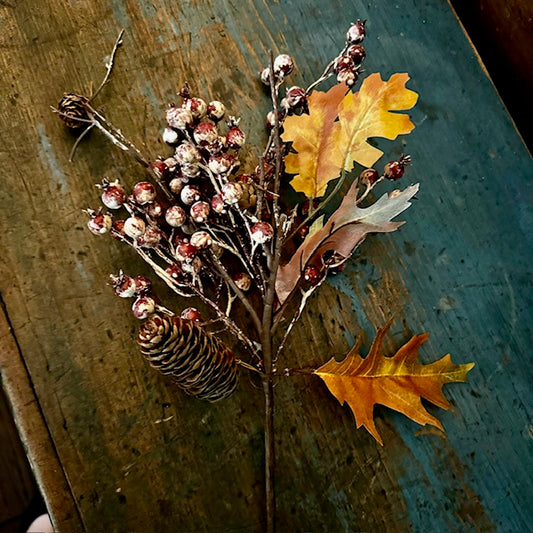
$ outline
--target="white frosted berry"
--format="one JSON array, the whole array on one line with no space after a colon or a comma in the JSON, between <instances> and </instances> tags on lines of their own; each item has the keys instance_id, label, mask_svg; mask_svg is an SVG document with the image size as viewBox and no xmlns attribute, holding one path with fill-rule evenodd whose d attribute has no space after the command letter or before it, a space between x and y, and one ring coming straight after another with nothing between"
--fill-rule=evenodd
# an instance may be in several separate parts
<instances>
[{"instance_id":1,"label":"white frosted berry","mask_svg":"<svg viewBox=\"0 0 533 533\"><path fill-rule=\"evenodd\" d=\"M282 54L277 56L274 60L274 73L281 76L290 74L294 67L294 62L291 56L286 54Z\"/></svg>"},{"instance_id":2,"label":"white frosted berry","mask_svg":"<svg viewBox=\"0 0 533 533\"><path fill-rule=\"evenodd\" d=\"M188 307L181 312L180 318L187 320L190 320L196 322L203 322L203 319L200 313L196 308L192 307Z\"/></svg>"},{"instance_id":3,"label":"white frosted berry","mask_svg":"<svg viewBox=\"0 0 533 533\"><path fill-rule=\"evenodd\" d=\"M133 197L136 202L141 205L144 205L153 201L156 197L156 190L153 184L146 181L136 183L133 189Z\"/></svg>"},{"instance_id":4,"label":"white frosted berry","mask_svg":"<svg viewBox=\"0 0 533 533\"><path fill-rule=\"evenodd\" d=\"M186 205L191 205L196 201L200 200L200 195L199 188L194 185L185 185L181 191L180 196L182 202Z\"/></svg>"},{"instance_id":5,"label":"white frosted berry","mask_svg":"<svg viewBox=\"0 0 533 533\"><path fill-rule=\"evenodd\" d=\"M261 244L265 243L272 239L274 232L272 227L269 223L264 221L260 221L252 226L251 231L252 238L256 243Z\"/></svg>"},{"instance_id":6,"label":"white frosted berry","mask_svg":"<svg viewBox=\"0 0 533 533\"><path fill-rule=\"evenodd\" d=\"M206 221L209 215L210 211L210 206L207 202L203 201L197 201L191 206L190 211L191 218L197 223L201 223Z\"/></svg>"},{"instance_id":7,"label":"white frosted berry","mask_svg":"<svg viewBox=\"0 0 533 533\"><path fill-rule=\"evenodd\" d=\"M237 150L241 148L245 143L246 136L244 132L237 126L232 126L229 130L226 135L226 140L228 147L233 148L231 149Z\"/></svg>"},{"instance_id":8,"label":"white frosted berry","mask_svg":"<svg viewBox=\"0 0 533 533\"><path fill-rule=\"evenodd\" d=\"M181 171L184 177L189 178L193 178L197 177L200 173L200 169L198 164L194 163L186 163L188 164L183 164L181 167Z\"/></svg>"},{"instance_id":9,"label":"white frosted berry","mask_svg":"<svg viewBox=\"0 0 533 533\"><path fill-rule=\"evenodd\" d=\"M241 184L236 182L228 182L223 185L221 191L221 196L225 203L230 205L235 204L239 202L243 195L243 190Z\"/></svg>"},{"instance_id":10,"label":"white frosted berry","mask_svg":"<svg viewBox=\"0 0 533 533\"><path fill-rule=\"evenodd\" d=\"M165 158L164 163L167 168L169 172L174 172L176 169L178 165L178 164L177 160L173 157L170 157L166 159Z\"/></svg>"},{"instance_id":11,"label":"white frosted berry","mask_svg":"<svg viewBox=\"0 0 533 533\"><path fill-rule=\"evenodd\" d=\"M123 275L122 270L118 276L110 275L110 284L113 288L116 295L122 298L129 298L135 296L135 285L134 280L131 276Z\"/></svg>"},{"instance_id":12,"label":"white frosted berry","mask_svg":"<svg viewBox=\"0 0 533 533\"><path fill-rule=\"evenodd\" d=\"M160 244L162 237L161 231L156 228L151 226L147 226L144 233L137 239L137 243L141 246L147 248L156 248Z\"/></svg>"},{"instance_id":13,"label":"white frosted berry","mask_svg":"<svg viewBox=\"0 0 533 533\"><path fill-rule=\"evenodd\" d=\"M111 229L112 225L112 219L110 215L106 214L99 213L91 216L91 217L87 224L88 229L95 235L101 235L107 233Z\"/></svg>"},{"instance_id":14,"label":"white frosted berry","mask_svg":"<svg viewBox=\"0 0 533 533\"><path fill-rule=\"evenodd\" d=\"M194 130L193 136L196 143L202 146L209 144L215 141L218 137L218 132L216 127L213 123L209 122L200 122Z\"/></svg>"},{"instance_id":15,"label":"white frosted berry","mask_svg":"<svg viewBox=\"0 0 533 533\"><path fill-rule=\"evenodd\" d=\"M205 250L211 246L212 242L212 237L205 231L197 231L191 235L190 239L190 243L200 251Z\"/></svg>"},{"instance_id":16,"label":"white frosted berry","mask_svg":"<svg viewBox=\"0 0 533 533\"><path fill-rule=\"evenodd\" d=\"M283 117L281 113L278 110L278 112L272 111L268 112L266 116L266 125L269 130L274 128L275 126L276 114L277 112L278 117L278 125L281 125L283 121Z\"/></svg>"},{"instance_id":17,"label":"white frosted berry","mask_svg":"<svg viewBox=\"0 0 533 533\"><path fill-rule=\"evenodd\" d=\"M226 204L225 204L224 200L220 194L215 194L211 200L211 207L213 211L219 214L224 213L225 211Z\"/></svg>"},{"instance_id":18,"label":"white frosted berry","mask_svg":"<svg viewBox=\"0 0 533 533\"><path fill-rule=\"evenodd\" d=\"M262 70L260 75L262 83L266 85L270 85L270 69L271 68L267 67Z\"/></svg>"},{"instance_id":19,"label":"white frosted berry","mask_svg":"<svg viewBox=\"0 0 533 533\"><path fill-rule=\"evenodd\" d=\"M362 21L358 18L356 22L352 24L349 29L346 36L347 42L350 44L358 44L362 42L366 36L365 21Z\"/></svg>"},{"instance_id":20,"label":"white frosted berry","mask_svg":"<svg viewBox=\"0 0 533 533\"><path fill-rule=\"evenodd\" d=\"M160 218L163 214L164 213L164 209L162 205L158 202L152 202L145 207L145 212L150 218L155 220L156 219Z\"/></svg>"},{"instance_id":21,"label":"white frosted berry","mask_svg":"<svg viewBox=\"0 0 533 533\"><path fill-rule=\"evenodd\" d=\"M233 158L227 155L222 153L222 154L211 156L209 160L208 165L209 169L216 175L223 174L229 171L231 167L233 162Z\"/></svg>"},{"instance_id":22,"label":"white frosted berry","mask_svg":"<svg viewBox=\"0 0 533 533\"><path fill-rule=\"evenodd\" d=\"M176 147L174 158L181 164L193 163L197 163L201 160L201 155L199 151L196 146L189 142L185 142Z\"/></svg>"},{"instance_id":23,"label":"white frosted berry","mask_svg":"<svg viewBox=\"0 0 533 533\"><path fill-rule=\"evenodd\" d=\"M182 107L191 111L192 115L195 119L203 118L206 114L207 110L207 105L205 101L200 98L194 97L192 98L187 98L184 102Z\"/></svg>"},{"instance_id":24,"label":"white frosted berry","mask_svg":"<svg viewBox=\"0 0 533 533\"><path fill-rule=\"evenodd\" d=\"M118 209L124 204L126 197L125 191L122 185L117 181L106 186L103 191L101 195L101 201L107 208L112 209Z\"/></svg>"},{"instance_id":25,"label":"white frosted berry","mask_svg":"<svg viewBox=\"0 0 533 533\"><path fill-rule=\"evenodd\" d=\"M144 221L140 218L135 216L132 216L125 220L123 229L124 233L130 237L135 239L143 235L146 229L146 225Z\"/></svg>"},{"instance_id":26,"label":"white frosted berry","mask_svg":"<svg viewBox=\"0 0 533 533\"><path fill-rule=\"evenodd\" d=\"M211 120L218 121L222 119L226 113L226 109L223 103L219 101L211 101L207 107L207 115Z\"/></svg>"},{"instance_id":27,"label":"white frosted berry","mask_svg":"<svg viewBox=\"0 0 533 533\"><path fill-rule=\"evenodd\" d=\"M173 128L180 130L184 130L193 123L193 116L190 110L182 108L174 107L170 107L166 112L166 117L168 125Z\"/></svg>"},{"instance_id":28,"label":"white frosted berry","mask_svg":"<svg viewBox=\"0 0 533 533\"><path fill-rule=\"evenodd\" d=\"M177 194L179 194L185 185L185 181L181 178L173 178L169 183L169 187L172 193Z\"/></svg>"},{"instance_id":29,"label":"white frosted berry","mask_svg":"<svg viewBox=\"0 0 533 533\"><path fill-rule=\"evenodd\" d=\"M155 309L155 303L154 299L148 296L138 298L133 304L132 307L132 311L135 317L142 320L147 318L154 313Z\"/></svg>"},{"instance_id":30,"label":"white frosted berry","mask_svg":"<svg viewBox=\"0 0 533 533\"><path fill-rule=\"evenodd\" d=\"M168 224L173 227L179 227L183 225L187 220L187 215L185 211L182 207L178 206L172 206L167 209L165 215L165 219Z\"/></svg>"},{"instance_id":31,"label":"white frosted berry","mask_svg":"<svg viewBox=\"0 0 533 533\"><path fill-rule=\"evenodd\" d=\"M173 129L168 127L163 130L162 138L164 142L171 145L175 144L178 140L179 136L177 132Z\"/></svg>"},{"instance_id":32,"label":"white frosted berry","mask_svg":"<svg viewBox=\"0 0 533 533\"><path fill-rule=\"evenodd\" d=\"M176 248L175 255L178 260L184 263L189 263L193 261L199 250L188 241L182 241Z\"/></svg>"},{"instance_id":33,"label":"white frosted berry","mask_svg":"<svg viewBox=\"0 0 533 533\"><path fill-rule=\"evenodd\" d=\"M184 261L181 266L184 272L189 274L195 276L200 274L203 266L203 263L199 257L195 257L189 261Z\"/></svg>"}]
</instances>

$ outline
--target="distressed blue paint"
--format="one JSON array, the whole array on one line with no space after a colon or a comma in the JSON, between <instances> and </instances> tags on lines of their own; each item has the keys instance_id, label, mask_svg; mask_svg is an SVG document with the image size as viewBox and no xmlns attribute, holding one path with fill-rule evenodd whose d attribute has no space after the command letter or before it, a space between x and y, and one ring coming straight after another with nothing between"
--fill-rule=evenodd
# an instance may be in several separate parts
<instances>
[{"instance_id":1,"label":"distressed blue paint","mask_svg":"<svg viewBox=\"0 0 533 533\"><path fill-rule=\"evenodd\" d=\"M157 97L154 92L153 88L150 83L146 83L140 87L140 91L146 98L150 104L152 108L152 114L156 115L160 114L162 105L161 101Z\"/></svg>"},{"instance_id":2,"label":"distressed blue paint","mask_svg":"<svg viewBox=\"0 0 533 533\"><path fill-rule=\"evenodd\" d=\"M120 26L120 27L125 28L129 27L130 23L130 18L128 14L128 9L126 4L126 0L108 0L113 14L113 16Z\"/></svg>"},{"instance_id":3,"label":"distressed blue paint","mask_svg":"<svg viewBox=\"0 0 533 533\"><path fill-rule=\"evenodd\" d=\"M138 3L141 8L144 17L151 18L155 16L157 12L157 10L151 0L137 0Z\"/></svg>"},{"instance_id":4,"label":"distressed blue paint","mask_svg":"<svg viewBox=\"0 0 533 533\"><path fill-rule=\"evenodd\" d=\"M37 124L36 128L40 139L39 154L42 161L49 169L54 181L59 185L59 189L62 194L65 194L68 190L68 182L66 177L58 163L50 141L46 135L45 126L42 124Z\"/></svg>"}]
</instances>

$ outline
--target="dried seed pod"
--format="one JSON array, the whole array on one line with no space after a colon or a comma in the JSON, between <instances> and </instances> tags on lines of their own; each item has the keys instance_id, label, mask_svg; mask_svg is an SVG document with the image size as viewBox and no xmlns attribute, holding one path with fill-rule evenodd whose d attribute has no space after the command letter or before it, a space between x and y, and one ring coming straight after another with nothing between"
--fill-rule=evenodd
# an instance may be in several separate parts
<instances>
[{"instance_id":1,"label":"dried seed pod","mask_svg":"<svg viewBox=\"0 0 533 533\"><path fill-rule=\"evenodd\" d=\"M141 351L152 366L164 374L172 377L177 385L190 395L213 402L228 397L235 390L237 383L237 366L235 356L229 347L194 321L155 313L141 326L137 340Z\"/></svg>"}]
</instances>

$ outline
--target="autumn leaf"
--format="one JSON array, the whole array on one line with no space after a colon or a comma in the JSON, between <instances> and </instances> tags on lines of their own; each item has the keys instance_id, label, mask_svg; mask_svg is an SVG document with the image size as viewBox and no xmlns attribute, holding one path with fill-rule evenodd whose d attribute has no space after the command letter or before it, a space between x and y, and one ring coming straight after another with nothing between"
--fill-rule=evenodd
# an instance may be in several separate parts
<instances>
[{"instance_id":1,"label":"autumn leaf","mask_svg":"<svg viewBox=\"0 0 533 533\"><path fill-rule=\"evenodd\" d=\"M385 194L369 207L365 208L358 207L356 203L358 193L357 182L353 183L338 209L334 212L325 225L311 232L296 251L289 262L280 268L276 281L276 291L281 304L287 299L297 285L307 264L316 258L320 259L325 253L329 251L346 258L350 257L356 247L360 245L368 233L391 232L397 229L404 222L391 222L391 220L411 205L409 201L418 191L418 184L410 186L400 193L392 196Z\"/></svg>"},{"instance_id":2,"label":"autumn leaf","mask_svg":"<svg viewBox=\"0 0 533 533\"><path fill-rule=\"evenodd\" d=\"M291 116L285 119L282 138L284 142L292 142L292 148L297 152L288 154L285 160L287 173L296 175L291 182L294 189L303 193L312 198L323 196L330 181L338 177L342 169L351 170L355 161L366 167L370 167L381 157L382 152L369 144L367 140L372 137L382 137L393 140L399 135L410 133L414 127L408 115L396 112L412 108L416 103L418 94L404 87L409 78L408 74L395 74L387 81L383 81L378 73L371 75L364 80L358 93L346 93L346 88L341 84L336 85L326 93L315 91L309 96L309 115Z\"/></svg>"},{"instance_id":3,"label":"autumn leaf","mask_svg":"<svg viewBox=\"0 0 533 533\"><path fill-rule=\"evenodd\" d=\"M473 367L474 363L459 365L453 364L449 354L434 363L423 365L418 360L418 349L428 338L429 334L415 335L391 357L383 356L382 351L383 338L390 327L392 320L383 329L379 329L367 357L363 359L359 353L359 344L355 345L342 362L338 363L333 358L314 372L323 380L330 391L341 403L348 403L355 417L357 428L364 426L382 446L384 444L376 428L373 417L374 404L381 404L402 413L421 425L430 424L442 430L442 423L426 411L421 401L421 397L446 410L451 407L441 391L443 385L449 382L465 382L468 371Z\"/></svg>"},{"instance_id":4,"label":"autumn leaf","mask_svg":"<svg viewBox=\"0 0 533 533\"><path fill-rule=\"evenodd\" d=\"M341 147L337 145L338 133L340 125L336 120L338 116L338 107L346 93L347 89L344 84L337 84L326 93L318 91L312 92L308 99L309 114L295 115L286 118L283 125L284 131L282 138L284 142L293 142L292 148L298 153L289 153L285 159L285 170L290 174L297 174L290 183L294 189L305 193L308 197L313 198L323 196L325 192L329 181L339 176L340 164L344 155L341 151Z\"/></svg>"}]
</instances>

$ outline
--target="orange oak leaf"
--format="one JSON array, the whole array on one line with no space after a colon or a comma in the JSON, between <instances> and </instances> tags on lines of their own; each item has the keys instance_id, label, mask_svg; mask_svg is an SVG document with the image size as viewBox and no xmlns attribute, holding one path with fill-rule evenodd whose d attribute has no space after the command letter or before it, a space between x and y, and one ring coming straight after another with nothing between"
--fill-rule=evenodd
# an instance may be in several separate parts
<instances>
[{"instance_id":1,"label":"orange oak leaf","mask_svg":"<svg viewBox=\"0 0 533 533\"><path fill-rule=\"evenodd\" d=\"M355 417L357 428L364 426L382 446L383 442L374 422L373 415L374 404L381 404L402 413L421 425L430 424L442 430L442 425L439 420L429 414L422 404L421 397L447 410L451 407L441 391L443 384L450 382L464 382L468 371L473 367L474 363L459 365L453 364L449 354L437 361L427 365L421 364L418 360L418 350L430 334L415 335L390 358L381 354L383 338L393 321L390 321L385 327L377 331L376 337L366 358L362 358L359 353L359 342L355 345L342 362L337 363L333 358L314 372L323 380L330 391L341 403L348 403Z\"/></svg>"},{"instance_id":2,"label":"orange oak leaf","mask_svg":"<svg viewBox=\"0 0 533 533\"><path fill-rule=\"evenodd\" d=\"M313 91L308 99L309 114L295 115L286 118L283 125L284 131L282 138L284 142L293 142L293 148L298 153L289 153L285 159L285 170L290 174L297 174L290 183L294 189L302 192L311 198L323 196L326 190L328 182L338 177L344 155L337 144L339 124L336 120L338 116L338 107L348 90L344 84L337 84L327 92Z\"/></svg>"},{"instance_id":3,"label":"orange oak leaf","mask_svg":"<svg viewBox=\"0 0 533 533\"><path fill-rule=\"evenodd\" d=\"M387 81L383 81L378 73L368 76L363 82L358 93L347 93L344 84L336 85L326 93L315 91L309 96L309 115L290 116L285 119L282 138L284 142L292 142L292 148L297 152L288 154L285 160L287 173L296 175L291 182L294 189L303 193L312 198L323 196L330 181L338 177L342 169L351 170L355 161L369 168L383 155L380 150L368 144L367 140L372 137L382 137L393 140L399 135L410 133L414 127L408 115L396 112L409 109L415 105L418 95L413 91L406 89L405 85L409 78L408 74L395 74Z\"/></svg>"}]
</instances>

